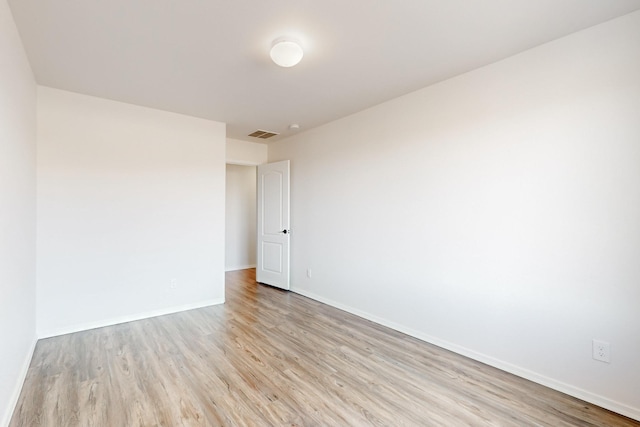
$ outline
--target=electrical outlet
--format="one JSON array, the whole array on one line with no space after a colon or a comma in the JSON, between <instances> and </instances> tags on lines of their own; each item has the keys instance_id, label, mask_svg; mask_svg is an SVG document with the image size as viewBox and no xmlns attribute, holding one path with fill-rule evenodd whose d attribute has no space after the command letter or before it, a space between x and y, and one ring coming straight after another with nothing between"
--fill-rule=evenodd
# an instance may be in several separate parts
<instances>
[{"instance_id":1,"label":"electrical outlet","mask_svg":"<svg viewBox=\"0 0 640 427\"><path fill-rule=\"evenodd\" d=\"M592 343L593 359L604 362L610 363L610 343L606 342L594 339L593 339Z\"/></svg>"},{"instance_id":2,"label":"electrical outlet","mask_svg":"<svg viewBox=\"0 0 640 427\"><path fill-rule=\"evenodd\" d=\"M307 277L310 278L312 277L312 273L310 268L308 268L307 271Z\"/></svg>"},{"instance_id":3,"label":"electrical outlet","mask_svg":"<svg viewBox=\"0 0 640 427\"><path fill-rule=\"evenodd\" d=\"M177 289L177 278L176 280L175 278L170 280L170 284L169 288L173 290L173 289Z\"/></svg>"}]
</instances>

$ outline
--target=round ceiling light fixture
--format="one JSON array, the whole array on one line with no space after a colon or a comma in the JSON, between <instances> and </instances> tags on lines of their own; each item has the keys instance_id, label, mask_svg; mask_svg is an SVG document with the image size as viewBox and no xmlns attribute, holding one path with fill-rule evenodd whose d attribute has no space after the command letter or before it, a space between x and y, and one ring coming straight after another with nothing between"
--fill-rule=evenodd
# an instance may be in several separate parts
<instances>
[{"instance_id":1,"label":"round ceiling light fixture","mask_svg":"<svg viewBox=\"0 0 640 427\"><path fill-rule=\"evenodd\" d=\"M304 53L302 48L299 43L295 39L284 37L274 40L270 51L270 55L274 63L282 67L290 67L294 66L300 62Z\"/></svg>"}]
</instances>

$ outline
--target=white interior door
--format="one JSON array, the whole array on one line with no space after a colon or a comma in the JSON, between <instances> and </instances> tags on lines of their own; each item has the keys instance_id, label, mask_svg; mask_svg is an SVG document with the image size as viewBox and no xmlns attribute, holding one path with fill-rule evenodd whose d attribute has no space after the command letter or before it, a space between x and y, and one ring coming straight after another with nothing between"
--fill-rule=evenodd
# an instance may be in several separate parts
<instances>
[{"instance_id":1,"label":"white interior door","mask_svg":"<svg viewBox=\"0 0 640 427\"><path fill-rule=\"evenodd\" d=\"M289 281L289 245L290 241L289 216L289 160L257 166L257 258L256 281L288 290L290 286Z\"/></svg>"}]
</instances>

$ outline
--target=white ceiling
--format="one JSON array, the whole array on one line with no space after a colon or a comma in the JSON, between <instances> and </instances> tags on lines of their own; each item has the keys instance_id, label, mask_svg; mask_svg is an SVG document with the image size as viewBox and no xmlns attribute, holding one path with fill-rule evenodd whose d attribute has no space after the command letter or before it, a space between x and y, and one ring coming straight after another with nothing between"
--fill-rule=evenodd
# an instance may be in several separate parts
<instances>
[{"instance_id":1,"label":"white ceiling","mask_svg":"<svg viewBox=\"0 0 640 427\"><path fill-rule=\"evenodd\" d=\"M206 0L9 0L38 83L51 87L226 122L228 137L253 141L264 141L246 136L257 128L283 133L269 142L290 135L288 124L299 123L303 131L379 103L640 8L640 0ZM279 68L269 60L270 42L280 36L295 36L302 42L306 53L301 63L292 69Z\"/></svg>"}]
</instances>

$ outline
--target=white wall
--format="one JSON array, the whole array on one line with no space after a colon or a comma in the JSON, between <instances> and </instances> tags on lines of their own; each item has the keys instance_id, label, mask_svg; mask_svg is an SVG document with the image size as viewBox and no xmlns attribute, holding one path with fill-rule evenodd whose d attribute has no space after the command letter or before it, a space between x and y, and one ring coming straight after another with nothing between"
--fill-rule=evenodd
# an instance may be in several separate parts
<instances>
[{"instance_id":1,"label":"white wall","mask_svg":"<svg viewBox=\"0 0 640 427\"><path fill-rule=\"evenodd\" d=\"M239 140L228 138L226 140L226 159L227 163L241 165L259 165L267 162L268 152L268 146L265 144Z\"/></svg>"},{"instance_id":2,"label":"white wall","mask_svg":"<svg viewBox=\"0 0 640 427\"><path fill-rule=\"evenodd\" d=\"M225 124L47 88L41 86L38 91L38 218L37 307L39 336L47 336L222 302L224 298L224 236Z\"/></svg>"},{"instance_id":3,"label":"white wall","mask_svg":"<svg viewBox=\"0 0 640 427\"><path fill-rule=\"evenodd\" d=\"M640 105L640 11L405 96L269 146L269 161L292 159L292 289L545 384L640 419ZM594 361L591 355L592 338L611 342L611 364ZM306 268L312 268L312 279L306 278Z\"/></svg>"},{"instance_id":4,"label":"white wall","mask_svg":"<svg viewBox=\"0 0 640 427\"><path fill-rule=\"evenodd\" d=\"M0 340L0 426L7 426L20 391L36 341L35 327L36 280L35 276L36 210L36 85L9 8L5 0L0 0Z\"/></svg>"},{"instance_id":5,"label":"white wall","mask_svg":"<svg viewBox=\"0 0 640 427\"><path fill-rule=\"evenodd\" d=\"M226 169L226 242L225 270L228 271L255 267L256 263L256 167L227 164Z\"/></svg>"}]
</instances>

